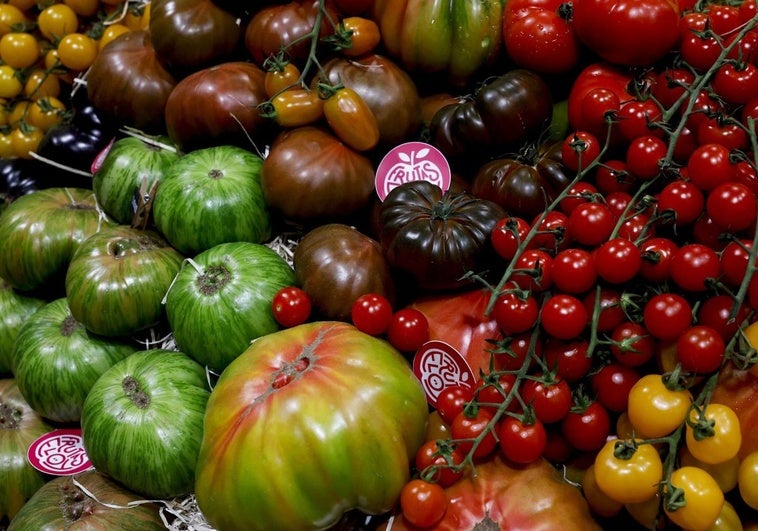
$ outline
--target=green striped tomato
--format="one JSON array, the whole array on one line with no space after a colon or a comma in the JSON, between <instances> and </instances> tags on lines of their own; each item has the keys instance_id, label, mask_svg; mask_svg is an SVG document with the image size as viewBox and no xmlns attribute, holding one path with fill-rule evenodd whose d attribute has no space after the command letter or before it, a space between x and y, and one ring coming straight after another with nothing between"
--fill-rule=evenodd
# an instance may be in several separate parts
<instances>
[{"instance_id":1,"label":"green striped tomato","mask_svg":"<svg viewBox=\"0 0 758 531\"><path fill-rule=\"evenodd\" d=\"M93 235L81 244L71 261L65 277L66 292L72 315L91 332L106 336L126 336L163 322L165 316L162 300L166 291L180 268L184 257L157 232L148 230L142 231L123 225L109 227Z\"/></svg>"},{"instance_id":2,"label":"green striped tomato","mask_svg":"<svg viewBox=\"0 0 758 531\"><path fill-rule=\"evenodd\" d=\"M346 322L315 321L260 337L225 369L212 392L207 407L195 489L199 507L213 526L221 530L324 529L336 523L345 511L355 508L371 515L389 511L398 500L403 485L408 481L411 461L423 441L428 410L424 392L405 358L385 340L365 334Z\"/></svg>"},{"instance_id":3,"label":"green striped tomato","mask_svg":"<svg viewBox=\"0 0 758 531\"><path fill-rule=\"evenodd\" d=\"M151 349L138 352L117 363L103 374L93 386L84 403L81 418L83 444L93 466L134 492L152 499L163 499L187 494L192 491L203 426L203 418L210 391L205 369L184 353L170 350Z\"/></svg>"},{"instance_id":4,"label":"green striped tomato","mask_svg":"<svg viewBox=\"0 0 758 531\"><path fill-rule=\"evenodd\" d=\"M71 314L66 298L61 298L48 303L31 316L20 330L12 355L12 366L16 381L24 397L33 409L44 418L59 423L79 423L83 401L95 381L111 366L138 350L136 345L90 334Z\"/></svg>"},{"instance_id":5,"label":"green striped tomato","mask_svg":"<svg viewBox=\"0 0 758 531\"><path fill-rule=\"evenodd\" d=\"M251 340L280 329L271 309L273 297L279 289L296 283L295 274L291 266L273 250L261 244L245 242L231 242L217 245L199 254L185 263L166 294L165 307L168 322L179 348L199 362L219 372L247 348Z\"/></svg>"},{"instance_id":6,"label":"green striped tomato","mask_svg":"<svg viewBox=\"0 0 758 531\"><path fill-rule=\"evenodd\" d=\"M240 241L263 243L271 236L271 223L260 180L262 159L250 151L229 145L225 145L191 151L172 164L162 179L157 191L153 206L154 224L172 245L188 257L221 243Z\"/></svg>"},{"instance_id":7,"label":"green striped tomato","mask_svg":"<svg viewBox=\"0 0 758 531\"><path fill-rule=\"evenodd\" d=\"M11 288L4 280L0 278L0 375L11 375L11 355L17 336L23 325L29 317L47 302L43 299L25 295Z\"/></svg>"}]
</instances>

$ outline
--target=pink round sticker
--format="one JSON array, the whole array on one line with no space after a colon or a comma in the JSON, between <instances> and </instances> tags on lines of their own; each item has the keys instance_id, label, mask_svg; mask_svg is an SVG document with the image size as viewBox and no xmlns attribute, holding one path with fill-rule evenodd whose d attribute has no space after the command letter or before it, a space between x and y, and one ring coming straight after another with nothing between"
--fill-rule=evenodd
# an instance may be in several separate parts
<instances>
[{"instance_id":1,"label":"pink round sticker","mask_svg":"<svg viewBox=\"0 0 758 531\"><path fill-rule=\"evenodd\" d=\"M426 394L427 400L432 406L436 408L436 401L441 392L447 387L453 385L461 385L472 389L476 384L475 375L463 356L451 344L438 340L430 340L423 344L414 356L413 363L413 370L415 375L419 379Z\"/></svg>"},{"instance_id":2,"label":"pink round sticker","mask_svg":"<svg viewBox=\"0 0 758 531\"><path fill-rule=\"evenodd\" d=\"M74 475L86 471L92 467L84 448L80 429L57 429L43 435L32 442L27 452L27 459L34 468L44 473L57 476Z\"/></svg>"},{"instance_id":3,"label":"pink round sticker","mask_svg":"<svg viewBox=\"0 0 758 531\"><path fill-rule=\"evenodd\" d=\"M451 182L451 170L445 157L438 149L427 143L414 141L401 144L390 150L383 158L376 169L375 186L379 198L383 201L391 190L401 184L413 181L426 180L440 187L443 192L447 191Z\"/></svg>"}]
</instances>

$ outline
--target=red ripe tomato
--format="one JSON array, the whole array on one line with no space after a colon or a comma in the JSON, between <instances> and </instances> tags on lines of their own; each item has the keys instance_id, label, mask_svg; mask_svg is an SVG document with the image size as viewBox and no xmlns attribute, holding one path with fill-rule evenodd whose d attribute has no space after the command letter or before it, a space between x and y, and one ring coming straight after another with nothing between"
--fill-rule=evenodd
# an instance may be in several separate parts
<instances>
[{"instance_id":1,"label":"red ripe tomato","mask_svg":"<svg viewBox=\"0 0 758 531\"><path fill-rule=\"evenodd\" d=\"M561 146L562 162L569 170L576 171L587 167L599 157L602 147L598 138L590 132L580 130L570 133L564 140Z\"/></svg>"},{"instance_id":2,"label":"red ripe tomato","mask_svg":"<svg viewBox=\"0 0 758 531\"><path fill-rule=\"evenodd\" d=\"M550 289L552 285L552 265L553 257L548 253L538 249L526 249L516 260L515 265L510 280L517 284L521 289L528 290L537 293Z\"/></svg>"},{"instance_id":3,"label":"red ripe tomato","mask_svg":"<svg viewBox=\"0 0 758 531\"><path fill-rule=\"evenodd\" d=\"M638 273L642 264L641 252L635 243L628 239L621 237L617 237L609 240L596 249L594 254L596 267L598 276L608 283L615 284L619 284L627 282L634 278Z\"/></svg>"},{"instance_id":4,"label":"red ripe tomato","mask_svg":"<svg viewBox=\"0 0 758 531\"><path fill-rule=\"evenodd\" d=\"M758 201L752 190L745 184L738 182L727 182L718 185L710 191L706 200L706 211L713 221L717 225L725 232L733 233L755 227L756 217L758 213Z\"/></svg>"},{"instance_id":5,"label":"red ripe tomato","mask_svg":"<svg viewBox=\"0 0 758 531\"><path fill-rule=\"evenodd\" d=\"M605 286L599 286L599 289L594 290L586 294L583 300L588 315L592 315L595 320L595 325L597 332L610 332L623 321L626 319L626 313L622 299L622 293L615 289Z\"/></svg>"},{"instance_id":6,"label":"red ripe tomato","mask_svg":"<svg viewBox=\"0 0 758 531\"><path fill-rule=\"evenodd\" d=\"M750 261L750 256L752 245L752 240L742 239L738 239L728 242L720 254L721 270L721 281L729 287L739 287L741 284L747 272Z\"/></svg>"},{"instance_id":7,"label":"red ripe tomato","mask_svg":"<svg viewBox=\"0 0 758 531\"><path fill-rule=\"evenodd\" d=\"M722 117L717 116L705 120L700 123L696 132L697 140L699 144L715 143L726 147L731 150L741 150L747 148L749 141L746 130L737 123L725 121Z\"/></svg>"},{"instance_id":8,"label":"red ripe tomato","mask_svg":"<svg viewBox=\"0 0 758 531\"><path fill-rule=\"evenodd\" d=\"M537 357L541 356L543 350L542 341L538 340L535 342L530 331L502 340L503 351L496 350L495 363L496 369L502 371L518 371L524 364L532 349Z\"/></svg>"},{"instance_id":9,"label":"red ripe tomato","mask_svg":"<svg viewBox=\"0 0 758 531\"><path fill-rule=\"evenodd\" d=\"M592 376L591 382L591 386L596 396L596 400L611 412L618 413L626 411L629 393L631 389L640 377L640 373L634 368L618 363L606 364Z\"/></svg>"},{"instance_id":10,"label":"red ripe tomato","mask_svg":"<svg viewBox=\"0 0 758 531\"><path fill-rule=\"evenodd\" d=\"M543 303L541 313L541 326L547 334L553 337L566 340L575 338L580 335L588 324L588 313L582 301L572 295L566 294L555 294L550 297Z\"/></svg>"},{"instance_id":11,"label":"red ripe tomato","mask_svg":"<svg viewBox=\"0 0 758 531\"><path fill-rule=\"evenodd\" d=\"M663 282L669 279L671 275L671 260L679 248L675 241L669 238L661 237L653 237L643 242L640 247L642 258L642 262L640 268L640 276L646 280L653 282Z\"/></svg>"},{"instance_id":12,"label":"red ripe tomato","mask_svg":"<svg viewBox=\"0 0 758 531\"><path fill-rule=\"evenodd\" d=\"M592 401L584 409L571 410L561 422L561 432L570 445L581 452L593 452L598 450L604 445L611 430L611 419L608 411L599 401Z\"/></svg>"},{"instance_id":13,"label":"red ripe tomato","mask_svg":"<svg viewBox=\"0 0 758 531\"><path fill-rule=\"evenodd\" d=\"M598 276L595 264L595 260L592 253L582 248L569 248L559 252L552 261L552 277L554 287L559 291L571 294L581 294L586 292L592 288L595 284Z\"/></svg>"},{"instance_id":14,"label":"red ripe tomato","mask_svg":"<svg viewBox=\"0 0 758 531\"><path fill-rule=\"evenodd\" d=\"M470 387L461 385L451 385L446 387L442 390L437 398L436 404L436 408L441 418L448 424L452 423L456 416L463 411L466 404L474 398L474 389Z\"/></svg>"},{"instance_id":15,"label":"red ripe tomato","mask_svg":"<svg viewBox=\"0 0 758 531\"><path fill-rule=\"evenodd\" d=\"M598 190L604 194L619 192L624 192L628 193L634 190L636 182L633 175L629 171L625 161L617 159L613 159L602 162L604 163L596 169L594 181Z\"/></svg>"},{"instance_id":16,"label":"red ripe tomato","mask_svg":"<svg viewBox=\"0 0 758 531\"><path fill-rule=\"evenodd\" d=\"M719 4L715 3L708 6L706 10L710 27L713 32L723 39L738 31L740 26L744 23L739 7L734 5Z\"/></svg>"},{"instance_id":17,"label":"red ripe tomato","mask_svg":"<svg viewBox=\"0 0 758 531\"><path fill-rule=\"evenodd\" d=\"M454 467L461 464L464 460L464 456L459 449L452 447L447 447L444 452L440 450L436 440L429 440L422 445L417 451L415 455L414 463L417 470L422 473L429 471L430 467L434 467L432 474L430 479L444 487L450 486L462 477L463 471Z\"/></svg>"},{"instance_id":18,"label":"red ripe tomato","mask_svg":"<svg viewBox=\"0 0 758 531\"><path fill-rule=\"evenodd\" d=\"M528 222L521 218L517 217L509 216L498 221L491 233L490 237L492 245L498 255L504 259L509 261L516 255L520 245L525 239L531 228Z\"/></svg>"},{"instance_id":19,"label":"red ripe tomato","mask_svg":"<svg viewBox=\"0 0 758 531\"><path fill-rule=\"evenodd\" d=\"M604 203L596 202L587 202L579 205L569 214L568 227L574 241L580 244L588 246L597 246L609 239L616 222L616 218L608 205Z\"/></svg>"},{"instance_id":20,"label":"red ripe tomato","mask_svg":"<svg viewBox=\"0 0 758 531\"><path fill-rule=\"evenodd\" d=\"M622 104L617 114L618 126L618 130L622 138L628 142L633 140L639 137L651 135L661 137L665 134L663 129L651 125L662 120L662 113L661 109L654 99L649 98L647 99L634 99Z\"/></svg>"},{"instance_id":21,"label":"red ripe tomato","mask_svg":"<svg viewBox=\"0 0 758 531\"><path fill-rule=\"evenodd\" d=\"M725 358L725 342L720 333L714 328L704 325L695 325L685 330L678 338L676 344L676 356L684 371L700 374L711 373L719 369Z\"/></svg>"},{"instance_id":22,"label":"red ripe tomato","mask_svg":"<svg viewBox=\"0 0 758 531\"><path fill-rule=\"evenodd\" d=\"M397 349L402 352L415 352L426 342L430 339L429 322L427 318L420 310L413 308L403 308L393 314L387 330L387 337L390 343Z\"/></svg>"},{"instance_id":23,"label":"red ripe tomato","mask_svg":"<svg viewBox=\"0 0 758 531\"><path fill-rule=\"evenodd\" d=\"M572 405L572 392L568 382L556 376L549 380L539 380L544 375L539 374L533 379L528 379L523 382L520 392L524 403L532 406L536 418L547 424L558 422L567 415Z\"/></svg>"},{"instance_id":24,"label":"red ripe tomato","mask_svg":"<svg viewBox=\"0 0 758 531\"><path fill-rule=\"evenodd\" d=\"M486 376L481 381L475 392L475 396L479 407L487 409L494 415L500 406L506 399L512 391L517 382L516 375L512 373L503 373L496 378ZM506 408L508 411L515 412L520 410L520 404L514 395Z\"/></svg>"},{"instance_id":25,"label":"red ripe tomato","mask_svg":"<svg viewBox=\"0 0 758 531\"><path fill-rule=\"evenodd\" d=\"M618 113L621 107L621 101L619 95L611 89L603 87L598 87L588 91L581 101L582 124L584 128L594 134L603 133L600 138L604 138L608 135L609 119L613 120Z\"/></svg>"},{"instance_id":26,"label":"red ripe tomato","mask_svg":"<svg viewBox=\"0 0 758 531\"><path fill-rule=\"evenodd\" d=\"M686 329L692 324L692 308L689 302L680 294L669 292L654 294L643 306L643 324L650 334L659 340L666 341L675 340Z\"/></svg>"},{"instance_id":27,"label":"red ripe tomato","mask_svg":"<svg viewBox=\"0 0 758 531\"><path fill-rule=\"evenodd\" d=\"M567 228L568 216L559 210L550 210L541 217L538 215L535 219L532 224L536 226L536 231L530 242L530 247L541 249L551 253L555 253L568 247L571 243L571 236Z\"/></svg>"},{"instance_id":28,"label":"red ripe tomato","mask_svg":"<svg viewBox=\"0 0 758 531\"><path fill-rule=\"evenodd\" d=\"M717 95L721 97L728 102L735 105L742 105L748 102L758 94L758 66L749 62L737 66L731 62L727 62L717 70L711 82L711 86Z\"/></svg>"},{"instance_id":29,"label":"red ripe tomato","mask_svg":"<svg viewBox=\"0 0 758 531\"><path fill-rule=\"evenodd\" d=\"M620 364L632 367L638 367L643 365L649 361L655 354L657 350L657 342L640 323L629 321L625 321L618 325L612 332L610 336L611 345L610 349L613 356Z\"/></svg>"},{"instance_id":30,"label":"red ripe tomato","mask_svg":"<svg viewBox=\"0 0 758 531\"><path fill-rule=\"evenodd\" d=\"M740 304L736 312L735 317L731 317L734 309L735 301L730 295L724 294L720 294L708 298L698 307L697 320L698 324L708 326L717 330L721 335L725 342L731 340L741 327L742 323L748 316L750 311L746 304Z\"/></svg>"},{"instance_id":31,"label":"red ripe tomato","mask_svg":"<svg viewBox=\"0 0 758 531\"><path fill-rule=\"evenodd\" d=\"M650 180L659 174L660 170L660 163L667 155L668 147L665 141L656 135L649 134L632 139L627 148L625 159L629 171L637 178L643 180Z\"/></svg>"},{"instance_id":32,"label":"red ripe tomato","mask_svg":"<svg viewBox=\"0 0 758 531\"><path fill-rule=\"evenodd\" d=\"M672 257L672 268L671 277L678 286L690 292L703 292L709 287L709 283L718 279L720 275L720 263L718 253L709 246L699 243L684 244Z\"/></svg>"},{"instance_id":33,"label":"red ripe tomato","mask_svg":"<svg viewBox=\"0 0 758 531\"><path fill-rule=\"evenodd\" d=\"M588 341L582 340L568 341L550 338L543 347L543 355L545 363L548 369L555 372L557 376L571 384L579 381L588 374L592 366L592 357L588 355L587 350L589 346Z\"/></svg>"},{"instance_id":34,"label":"red ripe tomato","mask_svg":"<svg viewBox=\"0 0 758 531\"><path fill-rule=\"evenodd\" d=\"M655 63L676 46L679 39L679 4L673 0L577 0L573 3L574 9L573 14L575 31L580 40L594 52L610 63L627 66L641 66Z\"/></svg>"},{"instance_id":35,"label":"red ripe tomato","mask_svg":"<svg viewBox=\"0 0 758 531\"><path fill-rule=\"evenodd\" d=\"M748 186L754 194L758 195L758 174L749 161L738 161L735 165L735 173L734 182L739 182ZM758 122L758 111L754 119Z\"/></svg>"},{"instance_id":36,"label":"red ripe tomato","mask_svg":"<svg viewBox=\"0 0 758 531\"><path fill-rule=\"evenodd\" d=\"M498 442L495 435L495 426L493 420L493 414L485 408L477 408L476 414L470 415L464 410L456 416L451 424L451 436L455 440L456 447L465 455L471 453L472 457L479 458L487 456L493 452L497 446Z\"/></svg>"},{"instance_id":37,"label":"red ripe tomato","mask_svg":"<svg viewBox=\"0 0 758 531\"><path fill-rule=\"evenodd\" d=\"M512 336L530 330L535 324L537 320L539 311L539 306L535 297L528 292L515 288L511 284L512 288L508 288L498 297L492 310L492 314L504 336Z\"/></svg>"},{"instance_id":38,"label":"red ripe tomato","mask_svg":"<svg viewBox=\"0 0 758 531\"><path fill-rule=\"evenodd\" d=\"M527 464L537 460L542 456L547 445L547 434L543 423L538 419L526 424L519 418L508 416L499 424L498 433L499 444L504 456L511 462L519 464Z\"/></svg>"},{"instance_id":39,"label":"red ripe tomato","mask_svg":"<svg viewBox=\"0 0 758 531\"><path fill-rule=\"evenodd\" d=\"M729 160L730 152L728 148L719 144L706 144L698 147L692 154L688 160L686 166L688 174L690 180L704 191L709 191L715 188L719 184L733 180L736 171L734 164Z\"/></svg>"},{"instance_id":40,"label":"red ripe tomato","mask_svg":"<svg viewBox=\"0 0 758 531\"><path fill-rule=\"evenodd\" d=\"M679 44L679 48L682 59L699 73L707 71L718 59L722 49L720 44L717 38L709 34L689 32L683 36Z\"/></svg>"},{"instance_id":41,"label":"red ripe tomato","mask_svg":"<svg viewBox=\"0 0 758 531\"><path fill-rule=\"evenodd\" d=\"M674 225L680 227L692 224L702 212L705 205L705 197L700 187L691 181L682 179L677 179L665 185L658 195L657 208L660 213L664 213L669 212L672 217L672 221Z\"/></svg>"},{"instance_id":42,"label":"red ripe tomato","mask_svg":"<svg viewBox=\"0 0 758 531\"><path fill-rule=\"evenodd\" d=\"M358 329L367 334L377 336L384 333L389 326L393 313L392 305L390 301L382 295L374 293L368 293L358 297L351 308L351 318L352 322Z\"/></svg>"},{"instance_id":43,"label":"red ripe tomato","mask_svg":"<svg viewBox=\"0 0 758 531\"><path fill-rule=\"evenodd\" d=\"M573 185L566 190L564 198L559 203L559 208L565 215L569 216L577 206L590 201L598 192L598 190L596 186L590 182L582 180Z\"/></svg>"},{"instance_id":44,"label":"red ripe tomato","mask_svg":"<svg viewBox=\"0 0 758 531\"><path fill-rule=\"evenodd\" d=\"M399 501L403 517L412 525L423 528L432 526L442 519L447 509L448 501L444 488L438 484L425 481L421 479L411 479L401 490Z\"/></svg>"},{"instance_id":45,"label":"red ripe tomato","mask_svg":"<svg viewBox=\"0 0 758 531\"><path fill-rule=\"evenodd\" d=\"M651 89L653 97L665 108L669 108L674 105L677 101L687 93L686 88L694 82L695 76L691 71L685 68L667 67L658 72L653 79L653 84Z\"/></svg>"},{"instance_id":46,"label":"red ripe tomato","mask_svg":"<svg viewBox=\"0 0 758 531\"><path fill-rule=\"evenodd\" d=\"M272 311L275 319L282 327L292 327L306 322L310 315L312 307L310 299L307 293L299 287L293 286L287 286L277 291L272 300Z\"/></svg>"}]
</instances>

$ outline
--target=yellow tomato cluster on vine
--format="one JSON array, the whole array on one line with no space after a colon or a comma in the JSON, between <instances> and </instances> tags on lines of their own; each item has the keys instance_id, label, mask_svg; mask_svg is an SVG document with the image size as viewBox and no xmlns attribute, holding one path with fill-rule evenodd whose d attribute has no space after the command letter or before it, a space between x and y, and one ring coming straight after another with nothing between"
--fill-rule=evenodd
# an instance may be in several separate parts
<instances>
[{"instance_id":1,"label":"yellow tomato cluster on vine","mask_svg":"<svg viewBox=\"0 0 758 531\"><path fill-rule=\"evenodd\" d=\"M30 158L49 129L65 120L70 110L68 106L69 97L77 87L77 78L82 78L101 50L115 38L128 31L146 29L149 22L150 0L51 0L44 2L21 0L11 0L0 5L0 143L0 158Z\"/></svg>"}]
</instances>

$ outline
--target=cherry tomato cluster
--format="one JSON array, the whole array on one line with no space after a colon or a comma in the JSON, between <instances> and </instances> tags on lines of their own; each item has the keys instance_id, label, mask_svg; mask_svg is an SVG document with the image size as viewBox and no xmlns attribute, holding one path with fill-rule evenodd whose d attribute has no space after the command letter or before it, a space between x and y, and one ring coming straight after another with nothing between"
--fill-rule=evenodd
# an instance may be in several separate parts
<instances>
[{"instance_id":1,"label":"cherry tomato cluster","mask_svg":"<svg viewBox=\"0 0 758 531\"><path fill-rule=\"evenodd\" d=\"M739 503L755 509L756 455L738 458L744 427L731 407L709 400L721 369L728 362L745 369L755 366L758 341L758 243L758 144L755 125L758 120L758 20L755 1L747 0L738 5L711 4L685 12L680 19L679 49L670 61L630 73L610 65L593 65L580 75L568 100L571 132L560 144L564 166L577 174L571 185L534 220L511 216L501 219L491 234L491 244L504 262L504 275L493 289L489 309L505 339L493 351L492 370L481 378L478 387L450 386L439 395L435 409L442 427L416 458L417 480L445 487L471 464L497 450L516 465L544 457L558 464L581 458L590 461L580 482L592 510L608 518L624 510L649 528L665 520L686 529L706 529L735 509L725 494L739 484ZM422 486L411 485L417 504L403 514L419 527L440 513L435 501L420 514ZM535 14L534 9L553 9L539 5L523 17L531 23L558 15ZM509 28L513 36L522 22L514 21Z\"/></svg>"},{"instance_id":2,"label":"cherry tomato cluster","mask_svg":"<svg viewBox=\"0 0 758 531\"><path fill-rule=\"evenodd\" d=\"M30 158L49 129L65 121L70 114L69 98L77 79L81 79L103 46L119 35L130 30L146 28L149 20L149 2L134 0L127 2L112 0L66 0L62 2L40 2L24 0L11 0L0 5L0 104L0 159L19 158Z\"/></svg>"}]
</instances>

